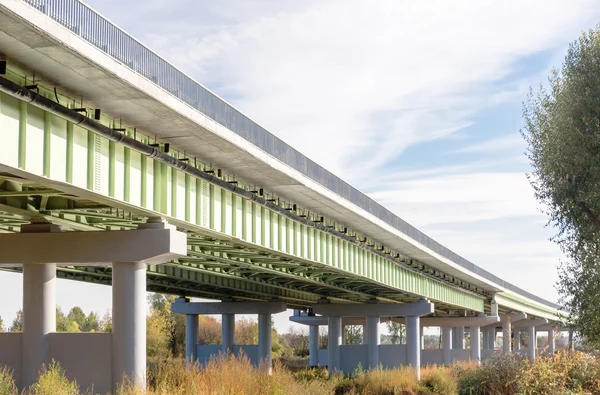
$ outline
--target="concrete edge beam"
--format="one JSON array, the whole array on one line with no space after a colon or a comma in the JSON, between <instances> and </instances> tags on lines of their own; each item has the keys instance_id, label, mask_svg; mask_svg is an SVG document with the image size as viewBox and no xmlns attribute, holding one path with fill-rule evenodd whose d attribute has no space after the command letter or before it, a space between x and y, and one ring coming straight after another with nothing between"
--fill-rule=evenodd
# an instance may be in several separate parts
<instances>
[{"instance_id":1,"label":"concrete edge beam","mask_svg":"<svg viewBox=\"0 0 600 395\"><path fill-rule=\"evenodd\" d=\"M537 326L536 329L538 331L546 331L553 330L556 332L568 332L572 329L568 327L564 327L549 323L550 324L541 325Z\"/></svg>"},{"instance_id":2,"label":"concrete edge beam","mask_svg":"<svg viewBox=\"0 0 600 395\"><path fill-rule=\"evenodd\" d=\"M296 323L306 325L310 325L325 326L328 324L328 320L326 316L290 316L289 320ZM342 325L366 325L366 317L344 317L342 320ZM384 323L390 321L391 319L387 317L380 317L380 323Z\"/></svg>"},{"instance_id":3,"label":"concrete edge beam","mask_svg":"<svg viewBox=\"0 0 600 395\"><path fill-rule=\"evenodd\" d=\"M109 265L115 262L142 262L148 264L158 264L187 255L187 237L185 233L168 228L166 229L147 229L116 231L24 233L0 234L0 248L3 252L0 256L0 265L56 263L58 265Z\"/></svg>"},{"instance_id":4,"label":"concrete edge beam","mask_svg":"<svg viewBox=\"0 0 600 395\"><path fill-rule=\"evenodd\" d=\"M222 302L218 303L206 302L178 302L172 303L171 308L172 312L182 314L197 314L201 315L218 314L275 314L286 311L287 307L285 303L280 300L275 302Z\"/></svg>"},{"instance_id":5,"label":"concrete edge beam","mask_svg":"<svg viewBox=\"0 0 600 395\"><path fill-rule=\"evenodd\" d=\"M466 327L477 326L481 327L500 322L500 318L496 316L478 316L476 317L422 317L420 321L421 326L432 327ZM405 319L401 317L392 318L392 321L404 324L405 323Z\"/></svg>"},{"instance_id":6,"label":"concrete edge beam","mask_svg":"<svg viewBox=\"0 0 600 395\"><path fill-rule=\"evenodd\" d=\"M434 304L424 300L415 303L407 304L395 304L391 303L383 304L318 304L313 305L313 311L317 314L330 317L356 317L383 316L387 317L394 316L420 316L434 313Z\"/></svg>"},{"instance_id":7,"label":"concrete edge beam","mask_svg":"<svg viewBox=\"0 0 600 395\"><path fill-rule=\"evenodd\" d=\"M542 325L548 324L548 320L546 319L535 319L537 320L530 319L526 319L528 320L523 320L515 322L513 325L514 328L521 328L536 327Z\"/></svg>"}]
</instances>

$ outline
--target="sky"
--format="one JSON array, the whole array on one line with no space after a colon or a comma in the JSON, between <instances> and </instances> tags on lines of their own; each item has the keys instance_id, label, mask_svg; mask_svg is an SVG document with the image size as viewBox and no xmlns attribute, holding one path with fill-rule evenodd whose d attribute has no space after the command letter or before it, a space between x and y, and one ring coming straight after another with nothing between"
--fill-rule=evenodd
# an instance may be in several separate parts
<instances>
[{"instance_id":1,"label":"sky","mask_svg":"<svg viewBox=\"0 0 600 395\"><path fill-rule=\"evenodd\" d=\"M176 1L148 0L143 3L133 0L87 0L90 6L302 153L354 185L445 246L505 280L549 300L556 301L557 266L562 256L559 248L548 239L554 235L528 181L529 163L524 153L527 147L520 135L522 104L530 88L544 84L552 67L560 67L569 43L600 20L600 4L594 1L384 1L362 1L182 0ZM57 301L65 311L74 305L103 314L111 305L110 287L58 280ZM0 314L8 324L21 304L17 298L0 305ZM20 275L0 273L0 288L13 287L19 296ZM288 330L287 313L276 316L277 330Z\"/></svg>"}]
</instances>

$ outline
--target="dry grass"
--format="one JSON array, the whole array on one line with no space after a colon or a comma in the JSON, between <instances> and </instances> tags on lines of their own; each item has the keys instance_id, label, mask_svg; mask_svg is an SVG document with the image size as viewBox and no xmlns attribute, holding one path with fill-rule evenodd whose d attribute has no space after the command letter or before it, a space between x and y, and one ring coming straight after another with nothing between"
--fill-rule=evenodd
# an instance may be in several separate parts
<instances>
[{"instance_id":1,"label":"dry grass","mask_svg":"<svg viewBox=\"0 0 600 395\"><path fill-rule=\"evenodd\" d=\"M146 394L153 395L179 394L234 395L250 394L289 395L305 394L316 395L324 394L405 395L429 395L434 394L455 395L508 395L525 394L529 395L600 394L600 358L581 353L561 352L551 358L539 358L533 363L519 356L497 354L485 361L481 366L465 363L447 367L427 367L422 369L421 381L417 382L413 371L407 368L366 371L359 369L352 375L345 377L339 374L329 378L326 369L310 369L293 372L276 362L271 374L264 368L253 367L246 356L223 356L214 359L204 366L186 366L183 360L169 359L158 361L149 368ZM74 395L80 393L77 384L68 380L59 365L54 363L43 371L39 381L29 390L28 394L42 395L49 394ZM18 395L11 372L5 368L0 367L0 395ZM143 395L143 391L124 381L118 395Z\"/></svg>"}]
</instances>

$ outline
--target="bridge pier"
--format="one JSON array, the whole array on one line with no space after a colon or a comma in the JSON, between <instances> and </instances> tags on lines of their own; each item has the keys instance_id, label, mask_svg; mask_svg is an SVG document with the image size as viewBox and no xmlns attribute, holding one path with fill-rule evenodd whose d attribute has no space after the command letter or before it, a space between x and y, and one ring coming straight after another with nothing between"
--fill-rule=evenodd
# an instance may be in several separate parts
<instances>
[{"instance_id":1,"label":"bridge pier","mask_svg":"<svg viewBox=\"0 0 600 395\"><path fill-rule=\"evenodd\" d=\"M186 235L161 221L150 220L136 230L83 232L62 232L61 227L45 222L22 225L20 233L0 234L0 266L23 266L23 334L0 334L0 341L10 336L21 344L21 349L9 356L3 355L4 361L15 373L20 389L26 389L37 380L42 365L48 366L52 359L56 360L83 389L93 386L95 391L104 392L115 391L124 375L141 389L145 389L146 343L146 265L161 263L187 254ZM55 300L56 266L112 266L113 308L113 333L56 333L56 304Z\"/></svg>"},{"instance_id":2,"label":"bridge pier","mask_svg":"<svg viewBox=\"0 0 600 395\"><path fill-rule=\"evenodd\" d=\"M257 366L263 365L270 371L272 365L271 342L272 332L271 319L272 315L286 310L286 304L277 300L266 302L238 302L226 301L218 303L204 302L192 302L187 298L178 298L171 306L172 312L186 315L186 357L189 363L199 362L203 363L220 352L229 352L236 353L237 346L247 355L252 363ZM197 340L197 330L188 329L187 325L197 323L199 315L210 315L214 314L222 314L222 343L218 350L211 346L199 346ZM258 346L246 346L242 347L234 345L235 314L258 314Z\"/></svg>"},{"instance_id":3,"label":"bridge pier","mask_svg":"<svg viewBox=\"0 0 600 395\"><path fill-rule=\"evenodd\" d=\"M23 264L23 312L22 357L22 388L28 388L36 382L42 365L48 366L51 362L50 341L49 334L56 331L56 293L55 289L56 277L56 265L52 263L46 264Z\"/></svg>"},{"instance_id":4,"label":"bridge pier","mask_svg":"<svg viewBox=\"0 0 600 395\"><path fill-rule=\"evenodd\" d=\"M388 304L378 303L356 304L342 304L320 303L313 306L313 312L327 318L329 331L328 352L328 369L331 375L337 371L346 371L353 370L357 366L345 366L346 358L342 358L341 346L341 329L344 317L350 319L354 317L367 317L365 322L367 343L366 350L361 346L342 346L343 347L357 347L365 358L363 365L373 369L377 368L380 364L379 325L382 317L406 317L406 339L405 357L400 360L406 360L406 364L413 367L418 378L420 377L420 316L433 313L434 307L432 303L424 299L412 304ZM308 323L311 319L316 320L323 317L307 317L298 317L297 322Z\"/></svg>"}]
</instances>

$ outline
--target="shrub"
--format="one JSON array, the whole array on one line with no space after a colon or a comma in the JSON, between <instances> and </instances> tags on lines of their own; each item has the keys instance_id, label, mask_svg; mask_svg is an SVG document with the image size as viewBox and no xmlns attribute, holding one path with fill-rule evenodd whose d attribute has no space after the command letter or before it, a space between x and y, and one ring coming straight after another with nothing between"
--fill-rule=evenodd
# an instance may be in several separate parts
<instances>
[{"instance_id":1,"label":"shrub","mask_svg":"<svg viewBox=\"0 0 600 395\"><path fill-rule=\"evenodd\" d=\"M18 391L13 378L13 373L8 367L0 366L0 395L17 395Z\"/></svg>"},{"instance_id":2,"label":"shrub","mask_svg":"<svg viewBox=\"0 0 600 395\"><path fill-rule=\"evenodd\" d=\"M59 363L54 360L53 359L48 368L43 365L40 376L37 382L31 386L28 393L31 395L53 395L57 394L66 395L80 395L80 389L76 382L70 380L66 377L64 369L62 369Z\"/></svg>"},{"instance_id":3,"label":"shrub","mask_svg":"<svg viewBox=\"0 0 600 395\"><path fill-rule=\"evenodd\" d=\"M440 394L449 395L458 393L458 387L457 382L452 370L449 368L432 366L423 370L421 380L419 384L419 392L425 394Z\"/></svg>"}]
</instances>

